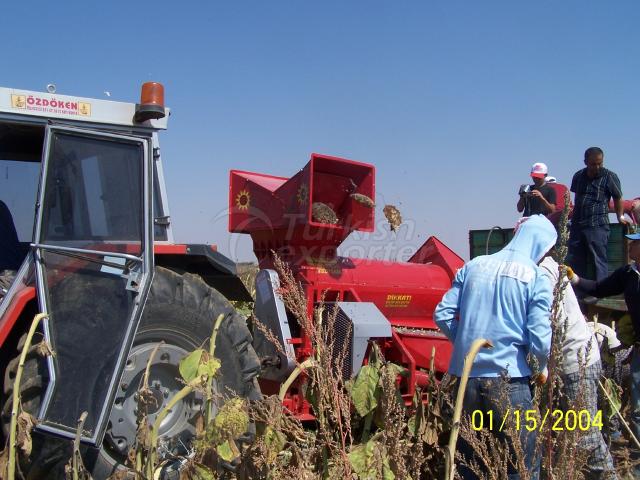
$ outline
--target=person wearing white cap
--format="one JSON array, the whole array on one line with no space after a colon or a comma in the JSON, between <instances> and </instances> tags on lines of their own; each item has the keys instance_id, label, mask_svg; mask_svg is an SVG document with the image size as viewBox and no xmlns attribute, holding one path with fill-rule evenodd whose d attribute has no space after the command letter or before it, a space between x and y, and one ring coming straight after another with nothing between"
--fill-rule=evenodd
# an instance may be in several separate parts
<instances>
[{"instance_id":1,"label":"person wearing white cap","mask_svg":"<svg viewBox=\"0 0 640 480\"><path fill-rule=\"evenodd\" d=\"M548 215L555 212L556 208L556 193L554 189L546 183L546 178L549 171L545 163L533 163L530 174L533 181L533 185L521 185L519 193L520 197L517 204L517 211L523 213L523 217L528 217L532 215L539 214Z\"/></svg>"}]
</instances>

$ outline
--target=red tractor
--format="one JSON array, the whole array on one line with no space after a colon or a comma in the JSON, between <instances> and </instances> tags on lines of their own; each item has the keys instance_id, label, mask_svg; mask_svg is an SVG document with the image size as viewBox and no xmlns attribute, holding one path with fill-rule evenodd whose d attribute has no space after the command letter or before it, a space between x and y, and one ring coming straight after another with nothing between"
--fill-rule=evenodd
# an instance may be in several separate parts
<instances>
[{"instance_id":1,"label":"red tractor","mask_svg":"<svg viewBox=\"0 0 640 480\"><path fill-rule=\"evenodd\" d=\"M252 300L236 273L236 265L209 245L175 245L164 184L158 132L166 129L169 112L164 106L162 86L154 83L143 85L141 103L135 104L0 88L0 165L5 179L0 194L4 206L0 258L3 291L0 306L0 364L3 382L1 402L3 435L7 434L18 354L35 313L48 312L41 332L56 354L45 359L29 352L21 386L23 407L39 419L30 478L51 478L50 468L68 459L67 438L74 438L80 412L89 412L82 435L87 465L96 479L105 478L123 462L135 440L137 403L134 397L151 353L160 341L164 342L154 357L149 384L158 400L150 420L181 387L177 365L180 359L209 339L215 320L221 312L226 315L215 350L224 365L217 380L219 393L232 390L245 397L258 398L260 394L256 380L260 367L244 317L236 313L229 300ZM167 456L186 453L202 399L192 394L161 423L161 450Z\"/></svg>"},{"instance_id":2,"label":"red tractor","mask_svg":"<svg viewBox=\"0 0 640 480\"><path fill-rule=\"evenodd\" d=\"M20 387L23 408L38 418L29 478L50 478L53 466L66 463L81 412L89 412L82 431L85 463L95 479L104 479L123 465L136 437L137 404L136 393L149 358L153 358L149 383L156 400L150 421L181 387L177 365L185 355L206 342L220 313L225 315L215 346L223 366L215 381L218 393L255 399L279 386L296 364L312 354L309 337L285 308L278 294L279 277L273 270L274 252L289 264L306 291L309 313L321 298L339 307L337 338L349 355L342 375L354 376L362 364L371 341L378 342L387 358L407 367L409 375L401 382L402 393L410 399L416 386L427 382L426 372L432 360L440 373L447 369L451 346L434 324L432 313L463 260L432 236L407 263L339 257L337 247L353 231L373 231L375 210L362 198L375 199L375 170L371 165L315 154L306 167L290 179L240 171L231 171L229 230L250 234L261 269L256 280L255 316L280 340L284 356L257 331L252 338L244 317L236 312L230 302L253 300L236 273L236 264L215 250L215 246L174 244L157 133L166 128L169 111L164 106L162 85L151 83L143 85L140 103L134 104L0 88L0 166L5 179L0 194L3 221L0 231L0 364L3 381L1 401L3 434L7 435L18 357L32 319L37 312L47 312L40 334L56 354L42 357L30 349ZM194 393L174 408L161 425L160 453L169 460L187 454L203 399ZM312 419L311 409L301 393L304 376L290 388L284 405L302 419ZM319 206L332 213L328 219L316 211Z\"/></svg>"}]
</instances>

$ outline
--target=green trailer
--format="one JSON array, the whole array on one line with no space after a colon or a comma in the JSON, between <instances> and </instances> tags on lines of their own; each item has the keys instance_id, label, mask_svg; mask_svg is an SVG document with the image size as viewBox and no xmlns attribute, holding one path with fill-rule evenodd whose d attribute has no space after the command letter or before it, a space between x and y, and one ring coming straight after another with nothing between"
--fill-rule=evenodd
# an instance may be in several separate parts
<instances>
[{"instance_id":1,"label":"green trailer","mask_svg":"<svg viewBox=\"0 0 640 480\"><path fill-rule=\"evenodd\" d=\"M492 229L484 230L469 230L469 236L470 256L471 260L477 256L495 253L504 247L513 237L513 227L508 228L494 227ZM623 236L627 233L626 227L620 223L610 224L610 236L608 246L608 269L610 273L622 266L628 263L627 239Z\"/></svg>"},{"instance_id":2,"label":"green trailer","mask_svg":"<svg viewBox=\"0 0 640 480\"><path fill-rule=\"evenodd\" d=\"M513 227L504 228L494 227L490 229L469 231L470 258L472 259L478 256L495 253L504 247L513 237ZM627 240L624 235L628 232L624 225L614 222L610 227L610 234L608 246L608 269L610 273L629 262ZM599 321L606 321L608 316L612 320L617 320L627 310L626 305L622 297L613 297L599 300L596 304L589 306L588 315L599 313ZM588 276L593 277L593 266L591 261Z\"/></svg>"}]
</instances>

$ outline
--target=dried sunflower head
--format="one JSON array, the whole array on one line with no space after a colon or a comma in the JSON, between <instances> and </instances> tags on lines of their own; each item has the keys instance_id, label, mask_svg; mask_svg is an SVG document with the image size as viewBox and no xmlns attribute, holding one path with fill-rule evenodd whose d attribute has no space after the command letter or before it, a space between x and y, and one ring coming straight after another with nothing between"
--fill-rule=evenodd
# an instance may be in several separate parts
<instances>
[{"instance_id":1,"label":"dried sunflower head","mask_svg":"<svg viewBox=\"0 0 640 480\"><path fill-rule=\"evenodd\" d=\"M396 231L402 223L402 218L399 210L395 206L391 205L386 205L383 210L383 212L390 226L391 231Z\"/></svg>"},{"instance_id":2,"label":"dried sunflower head","mask_svg":"<svg viewBox=\"0 0 640 480\"><path fill-rule=\"evenodd\" d=\"M312 205L312 219L318 223L333 224L338 223L338 219L336 214L331 207L324 203L320 202L314 202Z\"/></svg>"},{"instance_id":3,"label":"dried sunflower head","mask_svg":"<svg viewBox=\"0 0 640 480\"><path fill-rule=\"evenodd\" d=\"M375 207L375 204L371 198L363 194L355 193L353 193L349 195L353 200L367 207L371 208Z\"/></svg>"}]
</instances>

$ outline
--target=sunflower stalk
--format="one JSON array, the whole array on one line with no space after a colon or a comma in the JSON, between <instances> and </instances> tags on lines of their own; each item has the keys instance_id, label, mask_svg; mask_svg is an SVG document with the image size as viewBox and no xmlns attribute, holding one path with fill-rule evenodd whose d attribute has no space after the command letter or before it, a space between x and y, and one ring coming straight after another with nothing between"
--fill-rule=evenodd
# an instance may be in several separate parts
<instances>
[{"instance_id":1,"label":"sunflower stalk","mask_svg":"<svg viewBox=\"0 0 640 480\"><path fill-rule=\"evenodd\" d=\"M164 344L164 341L160 341L154 348L147 362L144 375L143 374L142 384L138 394L138 411L137 428L147 429L147 415L148 411L147 407L148 401L148 395L149 389L148 384L152 362L160 346ZM135 472L141 472L143 467L143 452L147 445L146 445L139 441L136 446L135 461ZM136 478L140 477L139 473L136 473Z\"/></svg>"},{"instance_id":2,"label":"sunflower stalk","mask_svg":"<svg viewBox=\"0 0 640 480\"><path fill-rule=\"evenodd\" d=\"M76 433L73 444L72 467L72 474L73 480L79 480L79 471L81 468L83 469L82 459L79 448L80 448L80 440L82 433L85 421L88 414L85 410L79 418Z\"/></svg>"},{"instance_id":3,"label":"sunflower stalk","mask_svg":"<svg viewBox=\"0 0 640 480\"><path fill-rule=\"evenodd\" d=\"M463 368L456 399L449 442L445 452L445 480L453 480L455 471L455 457L456 445L459 432L464 396L468 380L475 357L482 348L492 348L493 346L491 342L485 339L476 339L472 344L467 354L464 359Z\"/></svg>"},{"instance_id":4,"label":"sunflower stalk","mask_svg":"<svg viewBox=\"0 0 640 480\"><path fill-rule=\"evenodd\" d=\"M24 345L21 353L18 367L15 379L12 400L12 406L10 426L9 455L7 478L9 480L15 480L16 460L16 453L17 447L16 442L16 438L18 411L20 408L21 402L19 389L21 381L27 354L31 346L32 340L36 330L40 323L44 318L48 318L48 314L44 313L40 313L35 316L32 322Z\"/></svg>"},{"instance_id":5,"label":"sunflower stalk","mask_svg":"<svg viewBox=\"0 0 640 480\"><path fill-rule=\"evenodd\" d=\"M205 425L209 425L212 418L213 403L213 399L211 395L212 388L213 384L213 376L209 376L207 380L207 397L205 411ZM210 338L209 347L209 354L210 358L214 358L217 335L221 324L224 318L224 314L220 314L217 318Z\"/></svg>"},{"instance_id":6,"label":"sunflower stalk","mask_svg":"<svg viewBox=\"0 0 640 480\"><path fill-rule=\"evenodd\" d=\"M157 460L157 454L158 434L161 423L167 415L174 407L176 405L202 384L202 377L197 377L179 391L167 404L159 413L153 425L151 433L149 457L146 466L146 475L148 479L154 478L155 467Z\"/></svg>"}]
</instances>

